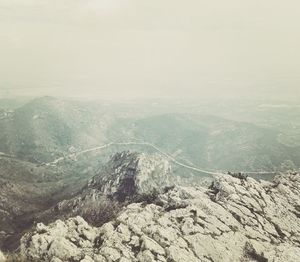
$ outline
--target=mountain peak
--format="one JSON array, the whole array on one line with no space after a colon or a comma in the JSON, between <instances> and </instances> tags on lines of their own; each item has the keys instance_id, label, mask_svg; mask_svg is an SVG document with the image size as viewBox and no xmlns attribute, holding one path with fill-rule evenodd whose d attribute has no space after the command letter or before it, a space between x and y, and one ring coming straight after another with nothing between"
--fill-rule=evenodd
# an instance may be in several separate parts
<instances>
[{"instance_id":1,"label":"mountain peak","mask_svg":"<svg viewBox=\"0 0 300 262\"><path fill-rule=\"evenodd\" d=\"M119 200L123 200L127 197L139 194L146 194L155 191L159 192L166 186L170 186L170 181L171 167L169 162L159 154L149 154L126 151L120 153L116 153L98 175L96 176L90 181L88 186L92 188L96 188L107 195L114 196Z\"/></svg>"},{"instance_id":2,"label":"mountain peak","mask_svg":"<svg viewBox=\"0 0 300 262\"><path fill-rule=\"evenodd\" d=\"M89 222L95 225L101 225L106 222L116 215L127 205L134 202L150 202L154 199L167 188L171 188L174 184L175 179L171 175L171 169L170 164L165 158L158 154L149 154L127 151L114 154L108 162L103 167L96 176L91 179L82 190L78 191L71 199L61 201L53 208L43 213L41 221L53 221L55 215L58 219L62 214L67 217L78 215L82 216Z\"/></svg>"}]
</instances>

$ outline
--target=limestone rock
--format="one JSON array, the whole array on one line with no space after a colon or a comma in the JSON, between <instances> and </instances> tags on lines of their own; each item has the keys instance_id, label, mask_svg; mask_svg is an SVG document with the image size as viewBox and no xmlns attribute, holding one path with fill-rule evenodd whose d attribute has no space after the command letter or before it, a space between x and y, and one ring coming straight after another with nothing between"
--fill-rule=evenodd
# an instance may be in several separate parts
<instances>
[{"instance_id":1,"label":"limestone rock","mask_svg":"<svg viewBox=\"0 0 300 262\"><path fill-rule=\"evenodd\" d=\"M38 225L36 230L25 235L21 242L21 252L29 258L37 258L41 261L50 261L55 257L64 261L69 257L75 261L124 262L171 261L176 262L189 261L193 262L202 261L228 262L253 261L294 262L300 262L300 175L295 173L289 173L276 177L273 182L257 181L251 178L241 179L225 175L217 176L209 189L200 187L178 187L171 188L158 195L158 202L149 204L143 202L128 204L117 218L98 228L90 226L80 217L70 219L64 222L58 221L48 226ZM52 246L56 244L56 252L50 250Z\"/></svg>"}]
</instances>

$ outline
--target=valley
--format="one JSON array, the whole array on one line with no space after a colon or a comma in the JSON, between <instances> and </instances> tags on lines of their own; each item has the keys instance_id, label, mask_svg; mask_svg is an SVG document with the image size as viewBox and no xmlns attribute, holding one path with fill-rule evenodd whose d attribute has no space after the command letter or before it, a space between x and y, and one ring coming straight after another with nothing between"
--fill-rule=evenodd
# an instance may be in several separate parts
<instances>
[{"instance_id":1,"label":"valley","mask_svg":"<svg viewBox=\"0 0 300 262\"><path fill-rule=\"evenodd\" d=\"M154 195L161 194L163 189L177 185L184 186L198 186L209 187L217 176L228 176L228 172L234 172L260 180L272 181L277 174L298 170L300 166L300 151L298 145L284 142L282 133L291 134L281 127L286 123L284 119L275 121L282 122L277 128L260 124L260 120L254 115L252 121L247 112L241 122L240 109L234 112L230 109L225 117L223 108L221 114L213 110L208 114L206 107L212 107L199 103L199 107L170 103L148 104L136 102L119 104L113 104L102 102L89 102L48 97L34 99L15 108L2 110L0 116L0 190L0 250L11 251L18 249L21 236L39 222L52 223L57 219L66 219L79 215L95 226L100 226L118 216L122 210L132 203L143 202L151 203L156 199ZM136 193L135 183L128 179L124 185L118 183L131 172L137 176L140 182L144 179L142 174L165 177L168 172L168 179L160 181L154 186L146 180L147 190ZM124 188L118 193L112 188Z\"/></svg>"}]
</instances>

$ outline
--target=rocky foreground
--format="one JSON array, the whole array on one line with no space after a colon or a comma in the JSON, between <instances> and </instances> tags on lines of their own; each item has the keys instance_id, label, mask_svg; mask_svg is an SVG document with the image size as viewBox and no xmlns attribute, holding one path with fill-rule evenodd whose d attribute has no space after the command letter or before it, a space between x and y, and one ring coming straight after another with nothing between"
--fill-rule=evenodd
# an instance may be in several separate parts
<instances>
[{"instance_id":1,"label":"rocky foreground","mask_svg":"<svg viewBox=\"0 0 300 262\"><path fill-rule=\"evenodd\" d=\"M82 218L78 216L64 221L58 220L50 225L38 224L32 232L25 234L21 240L21 254L29 261L44 261L59 262L63 261L100 262L109 262L113 261L124 262L134 261L181 262L206 261L210 262L229 261L257 261L262 262L269 261L296 262L300 261L300 174L290 173L275 178L273 182L257 181L251 178L237 178L227 175L218 176L209 189L200 187L167 187L164 192L159 193L151 203L132 203L125 207L116 218L100 227L92 227Z\"/></svg>"}]
</instances>

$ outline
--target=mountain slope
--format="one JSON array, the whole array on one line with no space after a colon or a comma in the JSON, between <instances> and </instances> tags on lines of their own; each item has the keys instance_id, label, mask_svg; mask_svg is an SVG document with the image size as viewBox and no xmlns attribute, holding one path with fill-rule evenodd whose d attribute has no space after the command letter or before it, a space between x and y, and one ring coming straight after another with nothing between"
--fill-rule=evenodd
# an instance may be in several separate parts
<instances>
[{"instance_id":1,"label":"mountain slope","mask_svg":"<svg viewBox=\"0 0 300 262\"><path fill-rule=\"evenodd\" d=\"M133 112L129 104L127 108L120 107L116 105L106 106L100 103L86 103L47 97L36 99L17 109L6 117L0 120L0 151L28 161L38 163L51 162L61 157L87 149L100 146L111 142L124 141L124 142L137 141L149 142L157 146L162 150L184 163L212 170L233 171L255 171L259 170L270 171L281 169L287 170L285 163L289 162L291 167L300 167L300 151L298 146L290 147L281 143L278 139L279 133L271 129L259 127L253 124L228 120L215 116L196 114L160 114L152 115L148 112L141 116ZM103 161L110 155L119 151L128 150L144 151L152 153L155 151L147 146L114 146L88 154L92 157L90 162ZM179 168L178 173L188 175L192 174L187 170ZM77 163L80 167L81 156ZM86 159L81 163L86 166Z\"/></svg>"},{"instance_id":2,"label":"mountain slope","mask_svg":"<svg viewBox=\"0 0 300 262\"><path fill-rule=\"evenodd\" d=\"M291 147L284 145L277 141L277 132L266 128L262 128L251 124L227 120L217 117L206 115L184 114L167 114L136 120L133 125L132 132L135 138L155 144L165 151L176 156L176 158L187 163L192 163L198 166L214 170L250 171L265 170L275 170L281 167L282 163L288 160L292 161L296 166L300 166L300 159L299 148Z\"/></svg>"},{"instance_id":3,"label":"mountain slope","mask_svg":"<svg viewBox=\"0 0 300 262\"><path fill-rule=\"evenodd\" d=\"M106 141L103 132L107 130L105 128L108 118L92 106L88 106L84 104L71 101L62 100L50 97L45 97L34 100L20 108L16 109L9 120L0 121L0 127L2 131L0 135L0 151L10 154L22 159L28 160L32 162L49 162L66 153L73 148L91 146L96 144L100 144Z\"/></svg>"},{"instance_id":4,"label":"mountain slope","mask_svg":"<svg viewBox=\"0 0 300 262\"><path fill-rule=\"evenodd\" d=\"M61 173L57 170L52 170L48 168L39 166L29 162L23 161L10 157L0 156L0 243L0 248L8 248L15 247L20 233L31 227L34 220L35 215L41 211L49 209L52 205L65 198L70 196L73 191L77 192L82 183L76 177Z\"/></svg>"}]
</instances>

